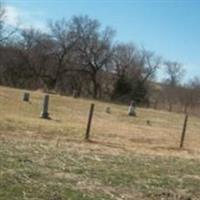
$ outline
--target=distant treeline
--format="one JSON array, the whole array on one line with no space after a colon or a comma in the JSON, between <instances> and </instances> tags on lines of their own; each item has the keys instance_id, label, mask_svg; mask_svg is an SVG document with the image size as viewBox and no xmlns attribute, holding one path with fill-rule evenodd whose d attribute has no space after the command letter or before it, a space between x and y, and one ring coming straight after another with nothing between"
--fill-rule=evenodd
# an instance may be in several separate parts
<instances>
[{"instance_id":1,"label":"distant treeline","mask_svg":"<svg viewBox=\"0 0 200 200\"><path fill-rule=\"evenodd\" d=\"M8 27L6 24L5 11L2 6L0 9L0 84L2 85L30 89L42 89L46 91L54 91L58 93L64 94L114 100L127 102L133 100L139 103L149 106L153 104L156 109L157 104L168 105L168 109L172 110L174 104L180 104L185 111L190 107L199 104L200 95L200 82L198 78L194 78L191 82L184 86L180 84L184 71L180 63L167 61L142 47L137 46L133 43L123 43L114 41L115 32L111 27L102 28L100 22L87 16L75 16L68 20L63 19L49 22L47 29L49 30L44 32L33 28L20 30L15 27ZM166 78L161 85L156 83L155 78L157 71L161 66L165 68Z\"/></svg>"}]
</instances>

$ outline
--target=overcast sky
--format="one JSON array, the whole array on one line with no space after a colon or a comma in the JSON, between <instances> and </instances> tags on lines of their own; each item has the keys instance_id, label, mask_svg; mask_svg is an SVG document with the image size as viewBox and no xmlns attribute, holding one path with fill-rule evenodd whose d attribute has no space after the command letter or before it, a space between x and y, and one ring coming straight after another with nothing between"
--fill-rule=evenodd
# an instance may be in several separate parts
<instances>
[{"instance_id":1,"label":"overcast sky","mask_svg":"<svg viewBox=\"0 0 200 200\"><path fill-rule=\"evenodd\" d=\"M187 72L186 80L188 80L194 76L200 77L200 0L176 1L154 1L112 0L3 0L3 3L7 11L7 22L11 25L16 25L27 28L31 26L47 31L46 25L48 20L52 19L54 20L64 18L69 19L74 15L86 14L93 18L97 19L101 22L103 26L112 26L117 32L116 38L118 41L129 42L133 42L155 52L166 59L179 62L183 64Z\"/></svg>"}]
</instances>

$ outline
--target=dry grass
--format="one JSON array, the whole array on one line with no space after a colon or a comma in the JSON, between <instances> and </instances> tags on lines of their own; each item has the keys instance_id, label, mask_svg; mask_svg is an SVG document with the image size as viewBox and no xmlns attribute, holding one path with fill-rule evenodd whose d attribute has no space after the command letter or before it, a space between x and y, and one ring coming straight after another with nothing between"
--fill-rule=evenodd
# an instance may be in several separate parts
<instances>
[{"instance_id":1,"label":"dry grass","mask_svg":"<svg viewBox=\"0 0 200 200\"><path fill-rule=\"evenodd\" d=\"M199 154L200 156L200 119L190 116L185 143L183 151L178 149L183 122L185 115L138 108L136 118L127 116L127 107L122 105L110 104L104 102L94 101L95 109L91 132L91 143L83 141L85 132L89 108L91 101L56 95L50 95L50 111L51 120L44 120L39 118L43 94L39 92L31 92L31 102L27 103L21 101L23 91L9 88L0 87L0 165L1 169L0 184L4 189L0 191L0 199L46 199L50 200L75 199L179 199L198 199L200 183ZM111 114L104 113L107 106L111 106ZM148 119L151 125L146 124Z\"/></svg>"},{"instance_id":2,"label":"dry grass","mask_svg":"<svg viewBox=\"0 0 200 200\"><path fill-rule=\"evenodd\" d=\"M137 118L127 116L127 107L122 105L110 104L95 101L95 109L91 132L91 138L94 143L102 149L102 145L115 148L126 151L136 151L141 153L160 154L198 157L200 152L200 136L199 132L200 128L200 119L190 116L188 125L184 151L179 151L179 146L181 131L185 115L152 110L154 109L147 109L137 108ZM43 120L39 118L43 94L38 92L31 92L31 103L25 103L21 101L22 94L22 90L17 90L5 88L0 88L0 118L1 136L11 137L14 133L15 138L23 136L23 137L44 138L52 140L59 139L61 143L67 140L74 140L81 141L84 137L89 109L91 101L80 99L74 99L70 97L65 97L57 95L50 95L50 111L51 120ZM105 109L108 104L111 108L111 114L106 114ZM150 125L146 124L148 119L150 121Z\"/></svg>"}]
</instances>

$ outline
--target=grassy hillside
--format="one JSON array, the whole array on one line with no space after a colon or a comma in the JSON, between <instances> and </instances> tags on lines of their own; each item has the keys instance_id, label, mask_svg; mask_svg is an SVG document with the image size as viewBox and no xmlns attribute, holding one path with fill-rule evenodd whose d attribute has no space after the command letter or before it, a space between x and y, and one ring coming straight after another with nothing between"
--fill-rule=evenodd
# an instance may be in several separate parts
<instances>
[{"instance_id":1,"label":"grassy hillside","mask_svg":"<svg viewBox=\"0 0 200 200\"><path fill-rule=\"evenodd\" d=\"M95 109L91 132L91 142L85 142L84 138L89 108L92 101L56 95L50 95L50 105L49 109L51 120L39 119L43 95L39 92L31 92L31 99L30 103L21 102L23 91L9 88L1 87L0 92L0 200L14 199L49 200L82 199L86 200L99 199L148 199L152 200L163 199L200 199L200 119L194 117L190 117L183 151L178 148L184 117L184 115L137 108L137 118L127 116L127 106L111 104L95 101ZM111 114L104 113L107 106L111 107ZM146 124L148 119L151 124Z\"/></svg>"}]
</instances>

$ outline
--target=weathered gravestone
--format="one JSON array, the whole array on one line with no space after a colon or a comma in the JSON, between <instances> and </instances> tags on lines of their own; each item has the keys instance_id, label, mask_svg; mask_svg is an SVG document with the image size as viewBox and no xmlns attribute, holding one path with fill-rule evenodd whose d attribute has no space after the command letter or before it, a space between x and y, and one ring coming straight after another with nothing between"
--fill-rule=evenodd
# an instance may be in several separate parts
<instances>
[{"instance_id":1,"label":"weathered gravestone","mask_svg":"<svg viewBox=\"0 0 200 200\"><path fill-rule=\"evenodd\" d=\"M73 96L74 98L78 98L79 94L78 96L78 91L77 90L73 90Z\"/></svg>"},{"instance_id":2,"label":"weathered gravestone","mask_svg":"<svg viewBox=\"0 0 200 200\"><path fill-rule=\"evenodd\" d=\"M135 102L133 101L131 101L128 109L128 115L131 116L136 116L135 109Z\"/></svg>"},{"instance_id":3,"label":"weathered gravestone","mask_svg":"<svg viewBox=\"0 0 200 200\"><path fill-rule=\"evenodd\" d=\"M109 114L111 113L111 111L110 107L106 107L105 112Z\"/></svg>"},{"instance_id":4,"label":"weathered gravestone","mask_svg":"<svg viewBox=\"0 0 200 200\"><path fill-rule=\"evenodd\" d=\"M45 95L44 98L42 107L42 111L40 117L44 119L50 119L48 111L49 99L49 95Z\"/></svg>"},{"instance_id":5,"label":"weathered gravestone","mask_svg":"<svg viewBox=\"0 0 200 200\"><path fill-rule=\"evenodd\" d=\"M28 102L29 102L30 97L30 93L26 92L24 92L23 97L23 101Z\"/></svg>"}]
</instances>

